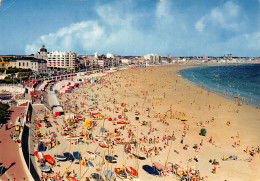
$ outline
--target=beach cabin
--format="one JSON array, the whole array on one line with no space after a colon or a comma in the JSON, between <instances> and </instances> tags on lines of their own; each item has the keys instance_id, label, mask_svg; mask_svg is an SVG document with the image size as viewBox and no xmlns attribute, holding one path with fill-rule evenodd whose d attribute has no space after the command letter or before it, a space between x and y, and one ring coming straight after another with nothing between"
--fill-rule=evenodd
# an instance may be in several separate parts
<instances>
[{"instance_id":1,"label":"beach cabin","mask_svg":"<svg viewBox=\"0 0 260 181\"><path fill-rule=\"evenodd\" d=\"M54 107L53 109L53 113L55 116L59 116L64 114L64 112L62 108L63 107L57 106L59 107Z\"/></svg>"},{"instance_id":2,"label":"beach cabin","mask_svg":"<svg viewBox=\"0 0 260 181\"><path fill-rule=\"evenodd\" d=\"M59 116L64 114L64 112L57 98L55 93L52 91L50 91L48 92L51 106L52 110L53 108L53 113L55 116Z\"/></svg>"}]
</instances>

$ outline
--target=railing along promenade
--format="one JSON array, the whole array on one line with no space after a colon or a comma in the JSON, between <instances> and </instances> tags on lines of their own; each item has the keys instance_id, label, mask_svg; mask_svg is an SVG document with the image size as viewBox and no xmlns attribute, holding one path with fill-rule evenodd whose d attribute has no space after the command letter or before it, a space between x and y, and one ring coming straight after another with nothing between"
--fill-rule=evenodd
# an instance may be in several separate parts
<instances>
[{"instance_id":1,"label":"railing along promenade","mask_svg":"<svg viewBox=\"0 0 260 181\"><path fill-rule=\"evenodd\" d=\"M93 73L93 71L96 73L105 72L103 71L107 71L110 69L99 69L97 70L92 70L81 72L70 73L62 75L53 76L47 77L43 77L36 80L39 81L48 81L55 80L66 79L70 77L77 76L78 74L82 74L89 75Z\"/></svg>"}]
</instances>

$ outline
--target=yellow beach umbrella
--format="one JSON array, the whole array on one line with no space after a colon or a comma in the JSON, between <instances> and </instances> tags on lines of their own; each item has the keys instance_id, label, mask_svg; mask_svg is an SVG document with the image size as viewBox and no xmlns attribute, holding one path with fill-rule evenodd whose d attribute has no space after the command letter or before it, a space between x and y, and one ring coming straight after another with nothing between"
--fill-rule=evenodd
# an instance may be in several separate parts
<instances>
[{"instance_id":1,"label":"yellow beach umbrella","mask_svg":"<svg viewBox=\"0 0 260 181\"><path fill-rule=\"evenodd\" d=\"M86 116L84 126L87 127L91 126L90 125L90 119L87 117Z\"/></svg>"},{"instance_id":2,"label":"yellow beach umbrella","mask_svg":"<svg viewBox=\"0 0 260 181\"><path fill-rule=\"evenodd\" d=\"M187 121L187 120L184 116L183 118L182 116L181 121Z\"/></svg>"}]
</instances>

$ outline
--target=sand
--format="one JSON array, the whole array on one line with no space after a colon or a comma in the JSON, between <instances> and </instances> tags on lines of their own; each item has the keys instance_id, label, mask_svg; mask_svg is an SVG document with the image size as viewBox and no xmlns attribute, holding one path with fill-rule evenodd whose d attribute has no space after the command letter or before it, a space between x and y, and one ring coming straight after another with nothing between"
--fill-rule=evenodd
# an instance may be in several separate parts
<instances>
[{"instance_id":1,"label":"sand","mask_svg":"<svg viewBox=\"0 0 260 181\"><path fill-rule=\"evenodd\" d=\"M104 76L98 84L84 84L77 88L70 94L57 94L66 113L73 112L96 121L97 125L90 132L84 126L84 122L80 121L77 128L72 133L78 136L80 131L92 133L94 137L102 134L99 128L104 127L108 132L114 132L116 127L121 133L119 137L126 142L131 140L128 135L130 129L133 134L132 141L136 138L143 140L144 136L149 140L159 137L159 143L152 141L152 143L140 141L140 148L152 149L161 147L162 151L155 156L154 152L145 160L138 160L124 152L124 146L118 144L111 147L114 136L110 136L110 148L101 148L95 140L88 140L84 135L84 143L76 144L76 141L69 141L62 136L64 124L64 116L55 117L51 114L47 114L53 126L47 129L43 127L38 129L43 133L55 132L61 144L43 153L52 155L67 152L79 151L84 159L88 157L86 151L98 152L97 157L93 160L94 168L68 162L56 162L56 166L52 168L55 174L65 175L66 167L69 167L69 171L77 174L77 179L81 174L81 180L85 180L91 173L98 172L98 168L105 170L123 166L132 166L138 170L140 176L135 180L176 180L180 178L171 172L161 177L156 177L145 172L141 167L146 164L151 165L154 161L170 167L173 162L180 166L179 170L199 170L200 176L207 180L260 180L260 156L257 152L253 157L244 151L248 145L248 150L252 150L252 147L257 148L260 144L260 110L248 105L239 106L236 102L207 91L184 80L176 73L186 66L157 66L123 70ZM118 119L118 115L125 116L130 123L124 130L119 128L123 125L115 125L108 118ZM100 167L105 155L112 153L118 155L118 162L113 164L104 161L104 166ZM216 174L211 173L214 167L208 160L214 159L221 164L216 165ZM162 142L163 135L172 136L173 132L176 139ZM95 113L100 112L102 116L95 119L90 117L90 112ZM222 160L223 156L237 156L237 160ZM205 137L198 134L203 127L208 131ZM136 111L140 112L139 121L135 119ZM188 120L184 122L180 120L183 116ZM194 144L198 144L198 150L193 148ZM142 125L143 121L147 121L148 125ZM193 159L197 155L198 163ZM187 144L188 150L182 149ZM78 105L77 112L74 105ZM212 136L212 143L208 142ZM203 139L203 146L199 145ZM136 153L143 153L139 149ZM35 162L36 168L40 164ZM53 122L57 120L58 126ZM91 106L94 110L88 110ZM184 133L183 144L181 142ZM128 111L124 112L125 107ZM36 111L40 117L39 111ZM50 138L50 135L44 137ZM37 149L37 143L34 148Z\"/></svg>"}]
</instances>

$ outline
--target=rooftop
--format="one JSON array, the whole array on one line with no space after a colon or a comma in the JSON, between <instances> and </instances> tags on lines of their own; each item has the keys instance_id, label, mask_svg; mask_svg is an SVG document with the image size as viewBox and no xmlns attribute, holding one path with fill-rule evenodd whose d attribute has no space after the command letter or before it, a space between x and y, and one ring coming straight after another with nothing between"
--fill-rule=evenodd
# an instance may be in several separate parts
<instances>
[{"instance_id":1,"label":"rooftop","mask_svg":"<svg viewBox=\"0 0 260 181\"><path fill-rule=\"evenodd\" d=\"M18 58L14 60L10 60L13 61L22 60L34 62L38 62L45 63L46 62L47 64L47 61L43 59L39 59L32 57L20 57L22 58Z\"/></svg>"}]
</instances>

